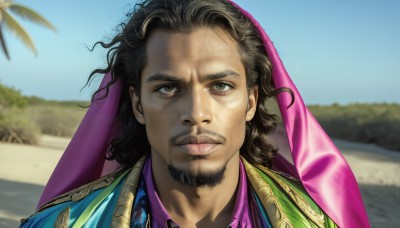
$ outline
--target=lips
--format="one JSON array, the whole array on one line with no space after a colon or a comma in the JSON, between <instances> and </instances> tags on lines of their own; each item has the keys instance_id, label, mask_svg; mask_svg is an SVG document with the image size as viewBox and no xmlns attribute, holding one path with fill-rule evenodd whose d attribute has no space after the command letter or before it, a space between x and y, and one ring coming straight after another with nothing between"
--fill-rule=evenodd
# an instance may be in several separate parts
<instances>
[{"instance_id":1,"label":"lips","mask_svg":"<svg viewBox=\"0 0 400 228\"><path fill-rule=\"evenodd\" d=\"M192 136L193 135L189 136L183 137L177 140L176 144L179 149L184 152L190 155L206 155L212 152L217 147L223 143L221 140L207 136L204 135Z\"/></svg>"},{"instance_id":2,"label":"lips","mask_svg":"<svg viewBox=\"0 0 400 228\"><path fill-rule=\"evenodd\" d=\"M178 145L193 144L222 144L221 140L215 139L211 137L203 135L198 135L200 136L187 136L177 140L176 144Z\"/></svg>"}]
</instances>

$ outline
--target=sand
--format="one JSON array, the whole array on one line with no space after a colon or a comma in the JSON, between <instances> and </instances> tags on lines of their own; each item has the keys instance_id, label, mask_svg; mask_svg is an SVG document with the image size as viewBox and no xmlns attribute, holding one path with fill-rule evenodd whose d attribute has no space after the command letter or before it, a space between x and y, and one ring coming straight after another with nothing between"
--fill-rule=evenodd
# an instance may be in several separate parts
<instances>
[{"instance_id":1,"label":"sand","mask_svg":"<svg viewBox=\"0 0 400 228\"><path fill-rule=\"evenodd\" d=\"M53 170L61 156L70 139L47 136L43 136L41 141L40 146L35 146L8 144L0 143L0 227L18 227L20 218L27 217L35 211L36 205L42 191Z\"/></svg>"},{"instance_id":2,"label":"sand","mask_svg":"<svg viewBox=\"0 0 400 228\"><path fill-rule=\"evenodd\" d=\"M0 143L0 227L17 227L19 223L19 219L28 216L34 212L39 197L46 183L69 141L69 138L61 138L49 136L43 136L40 146L17 145ZM400 218L400 152L395 152L383 149L373 145L348 142L340 140L334 140L337 145L351 166L360 186L361 191L363 198L372 227L396 227L400 223L396 221Z\"/></svg>"}]
</instances>

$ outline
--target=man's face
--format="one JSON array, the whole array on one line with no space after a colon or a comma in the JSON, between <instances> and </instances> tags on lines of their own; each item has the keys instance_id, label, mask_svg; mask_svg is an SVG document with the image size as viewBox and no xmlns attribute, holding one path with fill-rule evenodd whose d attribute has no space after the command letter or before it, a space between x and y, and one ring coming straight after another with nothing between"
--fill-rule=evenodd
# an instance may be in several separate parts
<instances>
[{"instance_id":1,"label":"man's face","mask_svg":"<svg viewBox=\"0 0 400 228\"><path fill-rule=\"evenodd\" d=\"M245 133L245 123L254 116L257 99L257 90L247 90L245 68L241 60L237 44L229 35L219 28L200 28L192 32L186 33L176 33L160 30L154 30L147 41L146 52L146 64L142 72L140 97L135 95L133 88L130 89L134 114L138 121L145 125L149 142L151 146L153 170L167 171L168 167L195 175L212 175L225 170L229 171L232 165L238 166L239 150L244 141Z\"/></svg>"}]
</instances>

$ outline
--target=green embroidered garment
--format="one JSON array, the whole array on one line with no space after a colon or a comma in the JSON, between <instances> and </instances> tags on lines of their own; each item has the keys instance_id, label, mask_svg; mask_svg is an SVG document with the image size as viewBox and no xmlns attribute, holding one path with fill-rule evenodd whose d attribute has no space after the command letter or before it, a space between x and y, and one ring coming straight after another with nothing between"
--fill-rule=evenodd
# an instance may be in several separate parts
<instances>
[{"instance_id":1,"label":"green embroidered garment","mask_svg":"<svg viewBox=\"0 0 400 228\"><path fill-rule=\"evenodd\" d=\"M97 226L114 227L151 227L151 212L147 204L148 200L143 182L142 171L145 158L143 158L131 169L114 173L62 195L44 205L38 212L22 222L21 227L93 227ZM317 205L307 194L299 181L282 173L276 172L261 166L255 167L242 158L249 184L249 204L256 210L252 210L253 227L337 227L334 223Z\"/></svg>"}]
</instances>

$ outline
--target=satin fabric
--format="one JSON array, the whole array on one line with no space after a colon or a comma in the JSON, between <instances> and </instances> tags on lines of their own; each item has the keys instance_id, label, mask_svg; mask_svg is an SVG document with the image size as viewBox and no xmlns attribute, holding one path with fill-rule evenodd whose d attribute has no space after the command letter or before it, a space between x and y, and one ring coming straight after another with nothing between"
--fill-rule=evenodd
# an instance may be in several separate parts
<instances>
[{"instance_id":1,"label":"satin fabric","mask_svg":"<svg viewBox=\"0 0 400 228\"><path fill-rule=\"evenodd\" d=\"M115 121L122 87L121 82L118 81L112 85L109 93L106 99L100 100L92 103L80 125L62 156L51 176L39 201L38 208L53 198L77 187L90 182L108 173L102 171L108 169L109 173L117 169L118 166L111 162L105 160L107 146L113 136L113 129L117 130L117 125ZM104 88L111 80L111 74L106 74L99 88ZM105 91L101 91L95 98L104 97Z\"/></svg>"},{"instance_id":2,"label":"satin fabric","mask_svg":"<svg viewBox=\"0 0 400 228\"><path fill-rule=\"evenodd\" d=\"M72 227L71 225L73 225L86 209L96 198L100 194L101 194L104 189L103 187L92 192L87 196L81 200L76 202L72 201L68 201L51 207L40 212L31 217L23 223L22 222L21 227L57 227L55 225L57 218L66 208L70 207L70 213L68 223ZM92 228L93 227L110 227L111 225L113 215L118 198L120 192L123 185L123 181L118 184L110 194L101 202L94 212L90 214L89 218L82 227Z\"/></svg>"},{"instance_id":3,"label":"satin fabric","mask_svg":"<svg viewBox=\"0 0 400 228\"><path fill-rule=\"evenodd\" d=\"M347 162L332 141L306 107L297 89L288 74L277 52L268 36L259 23L247 12L232 2L257 28L264 42L267 53L273 67L272 72L273 81L276 88L285 87L289 88L293 91L295 100L292 106L288 108L291 101L291 96L287 93L281 93L277 98L279 107L284 123L294 163L299 177L306 190L319 206L341 227L370 227L367 215L356 180Z\"/></svg>"},{"instance_id":4,"label":"satin fabric","mask_svg":"<svg viewBox=\"0 0 400 228\"><path fill-rule=\"evenodd\" d=\"M277 99L286 131L287 137L294 163L294 167L281 156L273 162L273 167L299 177L306 190L322 209L341 227L370 227L367 216L356 180L348 164L331 140L326 134L315 119L307 109L298 91L286 71L271 41L258 22L247 12L234 3L229 1L243 13L257 28L264 42L268 55L273 67L273 79L276 88L285 87L292 89L295 96L294 104L288 108L291 101L291 95L282 92ZM118 107L121 88L121 82L117 81L110 88L107 98L93 103L54 171L39 201L38 207L53 198L72 189L96 179L119 168L115 162L108 162L104 159L108 144L118 130L118 125L115 121ZM111 74L106 74L100 86L102 88L111 81ZM103 96L104 92L97 95L97 97Z\"/></svg>"},{"instance_id":5,"label":"satin fabric","mask_svg":"<svg viewBox=\"0 0 400 228\"><path fill-rule=\"evenodd\" d=\"M107 179L113 178L113 182L104 180L107 184L100 188L90 192L99 182L93 182L83 188L79 188L57 199L38 213L29 218L22 223L20 227L77 227L166 227L153 219L160 211L165 210L161 202L155 205L151 202L155 196L150 192L154 187L148 187L149 169L150 160L145 163L141 161L133 168L122 173L120 172L109 175ZM238 194L230 227L323 227L333 228L338 227L321 210L305 192L301 185L295 180L289 179L264 167L256 168L242 157L241 170L241 177L243 181L242 192ZM76 199L72 196L79 192L88 192L85 197ZM130 201L126 199L126 190L135 194ZM89 213L85 213L92 205L96 205ZM120 207L121 203L127 203L126 207ZM169 220L170 216L166 215L165 221ZM239 200L241 194L244 198Z\"/></svg>"}]
</instances>

